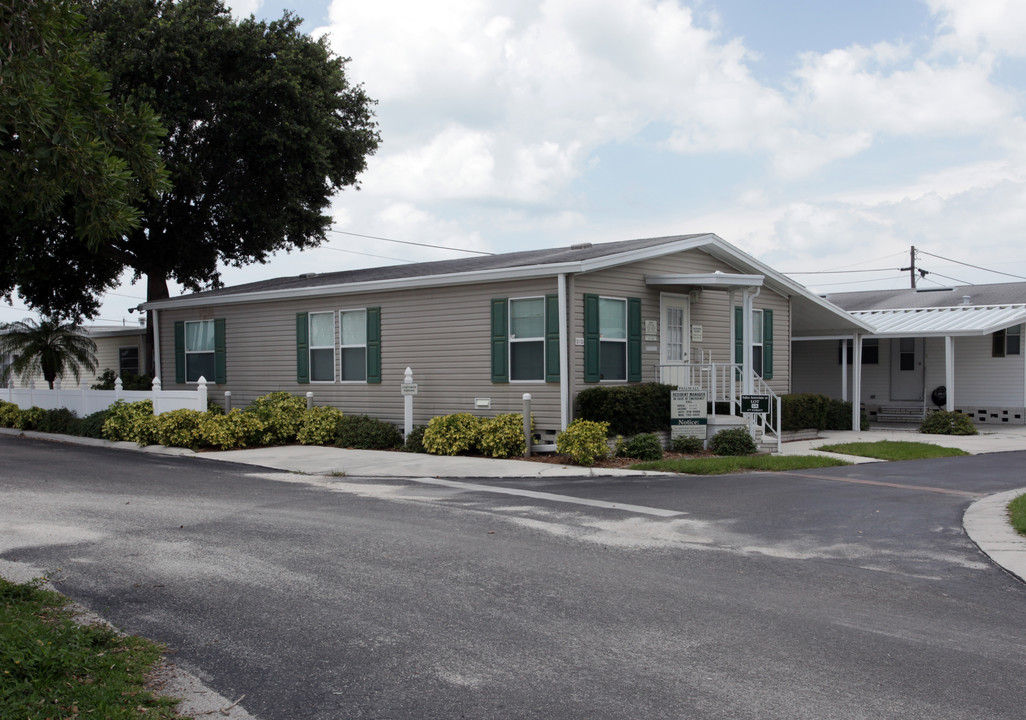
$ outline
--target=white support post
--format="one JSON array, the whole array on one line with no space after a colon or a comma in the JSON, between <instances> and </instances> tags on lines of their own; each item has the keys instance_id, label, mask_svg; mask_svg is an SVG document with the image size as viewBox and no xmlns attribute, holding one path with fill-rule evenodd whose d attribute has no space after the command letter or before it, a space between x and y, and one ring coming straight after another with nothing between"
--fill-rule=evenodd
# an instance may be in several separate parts
<instances>
[{"instance_id":1,"label":"white support post","mask_svg":"<svg viewBox=\"0 0 1026 720\"><path fill-rule=\"evenodd\" d=\"M231 391L225 391L224 395L225 397L225 413L227 414L231 412L232 406L231 408L232 400L231 402L232 395Z\"/></svg>"},{"instance_id":2,"label":"white support post","mask_svg":"<svg viewBox=\"0 0 1026 720\"><path fill-rule=\"evenodd\" d=\"M161 401L162 386L159 375L154 377L151 386L151 390L153 395L152 402L154 415L160 415ZM118 377L115 381L116 390L119 390L122 386L122 381Z\"/></svg>"},{"instance_id":3,"label":"white support post","mask_svg":"<svg viewBox=\"0 0 1026 720\"><path fill-rule=\"evenodd\" d=\"M853 336L853 361L852 384L852 431L859 431L861 428L861 379L862 365L861 361L863 337L856 332ZM859 358L858 362L854 362L854 358Z\"/></svg>"},{"instance_id":4,"label":"white support post","mask_svg":"<svg viewBox=\"0 0 1026 720\"><path fill-rule=\"evenodd\" d=\"M123 382L120 377L116 377L114 383L114 396L115 402L121 399L121 395L123 391ZM154 390L159 390L159 385ZM156 402L154 402L154 407L156 407ZM156 379L154 383L157 383Z\"/></svg>"},{"instance_id":5,"label":"white support post","mask_svg":"<svg viewBox=\"0 0 1026 720\"><path fill-rule=\"evenodd\" d=\"M946 397L945 410L949 412L954 411L955 405L955 382L954 349L954 338L951 336L945 336L945 375Z\"/></svg>"},{"instance_id":6,"label":"white support post","mask_svg":"<svg viewBox=\"0 0 1026 720\"><path fill-rule=\"evenodd\" d=\"M842 401L845 402L848 400L848 367L847 358L848 342L847 338L842 339L841 352L841 371ZM853 354L853 363L857 362Z\"/></svg>"},{"instance_id":7,"label":"white support post","mask_svg":"<svg viewBox=\"0 0 1026 720\"><path fill-rule=\"evenodd\" d=\"M404 394L403 398L404 402L404 437L408 439L413 429L413 394ZM407 367L404 373L404 384L409 385L413 385L413 373L411 368Z\"/></svg>"},{"instance_id":8,"label":"white support post","mask_svg":"<svg viewBox=\"0 0 1026 720\"><path fill-rule=\"evenodd\" d=\"M525 443L525 448L524 457L531 457L532 447L531 418L531 401L532 397L530 393L524 393L522 397L523 401L523 428Z\"/></svg>"},{"instance_id":9,"label":"white support post","mask_svg":"<svg viewBox=\"0 0 1026 720\"><path fill-rule=\"evenodd\" d=\"M568 335L567 288L567 279L565 274L560 274L558 277L557 292L559 335L560 406L560 431L566 430L569 422L570 410L570 380Z\"/></svg>"},{"instance_id":10,"label":"white support post","mask_svg":"<svg viewBox=\"0 0 1026 720\"><path fill-rule=\"evenodd\" d=\"M306 393L306 407L308 410L313 408L314 400L314 394L311 390Z\"/></svg>"}]
</instances>

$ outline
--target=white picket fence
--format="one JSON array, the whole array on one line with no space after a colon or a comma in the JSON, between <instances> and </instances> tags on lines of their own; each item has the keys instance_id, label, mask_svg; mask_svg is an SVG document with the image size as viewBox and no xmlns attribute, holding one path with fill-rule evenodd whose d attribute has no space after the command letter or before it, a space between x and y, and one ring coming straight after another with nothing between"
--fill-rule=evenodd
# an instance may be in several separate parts
<instances>
[{"instance_id":1,"label":"white picket fence","mask_svg":"<svg viewBox=\"0 0 1026 720\"><path fill-rule=\"evenodd\" d=\"M61 389L59 380L55 381L55 389L37 389L33 380L27 388L0 388L0 399L16 404L22 409L37 407L49 410L61 408L72 410L80 418L105 409L118 400L129 402L152 400L155 415L178 409L191 409L204 412L207 408L207 382L201 376L195 390L162 390L159 378L153 380L153 391L135 390L123 390L121 378L115 379L115 390Z\"/></svg>"}]
</instances>

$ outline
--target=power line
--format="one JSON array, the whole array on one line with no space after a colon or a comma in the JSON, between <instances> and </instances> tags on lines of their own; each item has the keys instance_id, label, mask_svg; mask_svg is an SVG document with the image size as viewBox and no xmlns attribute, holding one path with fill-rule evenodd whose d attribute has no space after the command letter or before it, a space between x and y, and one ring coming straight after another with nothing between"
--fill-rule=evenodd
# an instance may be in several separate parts
<instances>
[{"instance_id":1,"label":"power line","mask_svg":"<svg viewBox=\"0 0 1026 720\"><path fill-rule=\"evenodd\" d=\"M976 284L967 281L934 272L931 272L928 274L954 281L963 285L972 285Z\"/></svg>"},{"instance_id":2,"label":"power line","mask_svg":"<svg viewBox=\"0 0 1026 720\"><path fill-rule=\"evenodd\" d=\"M785 275L794 275L831 274L844 274L866 272L889 272L894 270L894 268L878 268L874 269L852 270L834 270L812 271L788 272L784 272Z\"/></svg>"},{"instance_id":3,"label":"power line","mask_svg":"<svg viewBox=\"0 0 1026 720\"><path fill-rule=\"evenodd\" d=\"M410 263L415 262L411 260L400 258L396 258L374 254L338 248L328 245L322 245L320 248L331 250L339 252L350 253L365 256Z\"/></svg>"},{"instance_id":4,"label":"power line","mask_svg":"<svg viewBox=\"0 0 1026 720\"><path fill-rule=\"evenodd\" d=\"M493 255L495 253L444 246L398 240L387 238L331 229L328 229L327 232L390 242L407 245L447 250L484 255Z\"/></svg>"},{"instance_id":5,"label":"power line","mask_svg":"<svg viewBox=\"0 0 1026 720\"><path fill-rule=\"evenodd\" d=\"M940 259L984 271L1007 276L1022 280L1026 280L1026 277L1003 272L990 269L964 262L955 260L930 253L925 251L919 250L920 253Z\"/></svg>"}]
</instances>

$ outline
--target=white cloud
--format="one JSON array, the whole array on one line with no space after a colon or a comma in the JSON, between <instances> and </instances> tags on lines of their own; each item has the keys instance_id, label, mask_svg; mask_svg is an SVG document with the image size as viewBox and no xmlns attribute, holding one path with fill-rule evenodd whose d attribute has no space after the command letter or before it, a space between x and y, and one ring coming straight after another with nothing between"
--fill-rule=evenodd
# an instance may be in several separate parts
<instances>
[{"instance_id":1,"label":"white cloud","mask_svg":"<svg viewBox=\"0 0 1026 720\"><path fill-rule=\"evenodd\" d=\"M1026 45L1023 41L1023 30L1026 26L1026 4L1019 0L927 0L928 5L938 18L941 27L945 32L938 40L938 49L944 51L973 54L982 49L986 49L1015 57L1026 57Z\"/></svg>"},{"instance_id":2,"label":"white cloud","mask_svg":"<svg viewBox=\"0 0 1026 720\"><path fill-rule=\"evenodd\" d=\"M257 13L263 5L263 0L224 0L224 4L228 7L234 18L247 18L251 15Z\"/></svg>"}]
</instances>

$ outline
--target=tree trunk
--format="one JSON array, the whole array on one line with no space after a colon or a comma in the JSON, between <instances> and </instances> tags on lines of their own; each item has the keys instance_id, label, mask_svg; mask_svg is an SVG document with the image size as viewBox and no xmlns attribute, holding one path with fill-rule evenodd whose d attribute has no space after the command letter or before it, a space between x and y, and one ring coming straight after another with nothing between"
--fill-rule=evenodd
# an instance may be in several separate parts
<instances>
[{"instance_id":1,"label":"tree trunk","mask_svg":"<svg viewBox=\"0 0 1026 720\"><path fill-rule=\"evenodd\" d=\"M147 273L147 302L169 298L169 293L166 276L153 273ZM148 374L152 377L156 377L156 360L154 352L155 346L154 330L155 322L155 311L149 310L147 315L146 341L148 365Z\"/></svg>"}]
</instances>

